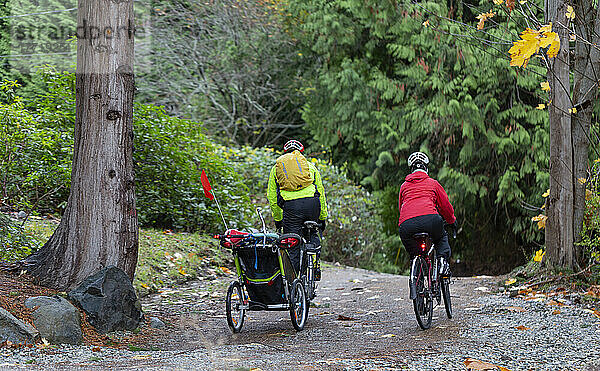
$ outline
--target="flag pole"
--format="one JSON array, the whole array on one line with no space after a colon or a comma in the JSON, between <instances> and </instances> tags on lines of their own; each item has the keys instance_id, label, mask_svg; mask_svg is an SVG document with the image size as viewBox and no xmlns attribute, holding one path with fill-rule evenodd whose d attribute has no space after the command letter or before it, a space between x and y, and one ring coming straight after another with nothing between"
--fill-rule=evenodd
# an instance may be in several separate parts
<instances>
[{"instance_id":1,"label":"flag pole","mask_svg":"<svg viewBox=\"0 0 600 371\"><path fill-rule=\"evenodd\" d=\"M213 196L217 205L219 212L223 222L226 229L227 230L229 229L226 222L223 214L221 209L217 198L213 190L211 188L210 192Z\"/></svg>"}]
</instances>

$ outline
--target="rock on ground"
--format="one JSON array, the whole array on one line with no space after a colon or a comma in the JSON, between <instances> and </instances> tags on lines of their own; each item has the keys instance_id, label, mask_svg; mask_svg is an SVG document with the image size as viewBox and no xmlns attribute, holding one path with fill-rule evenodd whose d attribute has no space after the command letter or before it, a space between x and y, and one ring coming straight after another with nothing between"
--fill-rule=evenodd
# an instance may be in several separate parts
<instances>
[{"instance_id":1,"label":"rock on ground","mask_svg":"<svg viewBox=\"0 0 600 371\"><path fill-rule=\"evenodd\" d=\"M51 297L47 296L31 297L25 301L25 306L30 309L37 307L32 314L33 321L35 326L40 333L40 336L46 339L51 343L56 344L77 344L81 343L83 339L81 327L80 313L72 304L62 297L56 296Z\"/></svg>"},{"instance_id":2,"label":"rock on ground","mask_svg":"<svg viewBox=\"0 0 600 371\"><path fill-rule=\"evenodd\" d=\"M0 342L7 341L15 343L26 342L34 342L39 336L39 332L32 326L16 318L9 312L2 308L0 308Z\"/></svg>"},{"instance_id":3,"label":"rock on ground","mask_svg":"<svg viewBox=\"0 0 600 371\"><path fill-rule=\"evenodd\" d=\"M119 268L112 266L100 271L87 278L77 287L68 294L68 298L86 312L89 321L101 334L119 330L133 330L137 328L142 318L141 305L129 278L125 272Z\"/></svg>"}]
</instances>

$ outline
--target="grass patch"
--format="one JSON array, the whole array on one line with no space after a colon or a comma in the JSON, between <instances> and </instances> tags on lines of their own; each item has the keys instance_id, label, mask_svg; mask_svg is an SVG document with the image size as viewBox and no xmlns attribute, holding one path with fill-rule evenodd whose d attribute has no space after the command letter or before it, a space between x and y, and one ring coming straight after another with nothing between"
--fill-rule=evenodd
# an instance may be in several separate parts
<instances>
[{"instance_id":1,"label":"grass patch","mask_svg":"<svg viewBox=\"0 0 600 371\"><path fill-rule=\"evenodd\" d=\"M231 255L218 248L218 243L212 237L196 233L175 233L170 231L148 230L140 230L138 263L134 284L140 295L156 292L160 287L172 287L184 282L203 276L222 275L226 274L219 268L225 265L231 266Z\"/></svg>"},{"instance_id":2,"label":"grass patch","mask_svg":"<svg viewBox=\"0 0 600 371\"><path fill-rule=\"evenodd\" d=\"M216 240L209 236L198 233L173 232L169 230L143 229L139 231L139 242L138 261L135 278L133 283L140 296L156 292L161 288L168 287L174 287L184 282L201 277L225 275L225 271L219 268L225 266L230 268L233 266L231 254L220 249ZM24 227L24 233L38 241L40 246L49 239L58 225L57 221L34 218L27 221Z\"/></svg>"}]
</instances>

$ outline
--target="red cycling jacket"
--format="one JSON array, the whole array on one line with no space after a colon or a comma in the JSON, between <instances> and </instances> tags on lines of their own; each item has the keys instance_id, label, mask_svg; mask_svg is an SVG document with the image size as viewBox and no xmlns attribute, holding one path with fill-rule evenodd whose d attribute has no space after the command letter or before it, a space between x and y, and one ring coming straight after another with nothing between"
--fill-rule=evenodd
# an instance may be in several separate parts
<instances>
[{"instance_id":1,"label":"red cycling jacket","mask_svg":"<svg viewBox=\"0 0 600 371\"><path fill-rule=\"evenodd\" d=\"M453 208L444 189L436 180L431 178L424 171L415 171L407 176L399 191L399 205L400 215L398 225L411 218L424 215L435 214L440 214L449 225L456 221Z\"/></svg>"}]
</instances>

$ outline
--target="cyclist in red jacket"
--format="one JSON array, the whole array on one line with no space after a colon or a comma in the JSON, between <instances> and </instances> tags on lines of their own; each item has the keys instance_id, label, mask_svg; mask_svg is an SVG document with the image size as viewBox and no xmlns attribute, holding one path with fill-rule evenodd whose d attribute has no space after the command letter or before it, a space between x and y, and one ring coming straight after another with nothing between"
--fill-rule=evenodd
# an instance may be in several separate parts
<instances>
[{"instance_id":1,"label":"cyclist in red jacket","mask_svg":"<svg viewBox=\"0 0 600 371\"><path fill-rule=\"evenodd\" d=\"M413 256L417 250L417 243L413 237L413 234L427 232L435 244L437 255L440 259L441 273L445 275L450 275L449 267L447 262L451 254L448 238L444 225L444 220L449 224L453 225L456 221L454 210L444 189L437 181L428 176L428 169L429 159L423 152L415 152L409 156L408 163L411 173L406 178L399 191L399 208L400 212L399 223L399 234L408 253Z\"/></svg>"}]
</instances>

